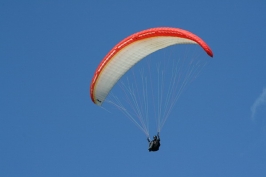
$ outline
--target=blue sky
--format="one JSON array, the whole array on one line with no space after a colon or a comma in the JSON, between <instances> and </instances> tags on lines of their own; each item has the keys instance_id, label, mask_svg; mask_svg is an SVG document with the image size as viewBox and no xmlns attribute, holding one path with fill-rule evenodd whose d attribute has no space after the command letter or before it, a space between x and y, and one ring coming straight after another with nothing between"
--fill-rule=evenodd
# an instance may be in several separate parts
<instances>
[{"instance_id":1,"label":"blue sky","mask_svg":"<svg viewBox=\"0 0 266 177\"><path fill-rule=\"evenodd\" d=\"M266 28L266 1L181 1L167 0L139 1L66 1L0 1L0 8L0 134L0 176L6 177L76 176L184 176L188 177L197 176L203 177L224 176L253 176L264 177L266 173L266 58L265 34ZM182 95L161 133L162 143L161 150L153 154L147 151L146 136L118 111L110 113L93 104L89 95L89 87L94 71L105 54L118 42L129 35L138 31L159 26L166 26L182 28L191 31L205 40L213 50L214 56L199 76Z\"/></svg>"}]
</instances>

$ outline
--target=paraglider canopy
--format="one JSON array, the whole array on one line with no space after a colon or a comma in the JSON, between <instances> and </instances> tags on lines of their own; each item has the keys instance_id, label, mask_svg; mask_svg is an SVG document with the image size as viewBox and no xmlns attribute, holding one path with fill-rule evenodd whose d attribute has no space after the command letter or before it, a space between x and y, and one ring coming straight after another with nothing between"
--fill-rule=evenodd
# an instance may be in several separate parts
<instances>
[{"instance_id":1,"label":"paraglider canopy","mask_svg":"<svg viewBox=\"0 0 266 177\"><path fill-rule=\"evenodd\" d=\"M177 28L160 27L141 31L137 33L131 35L123 40L113 47L107 55L106 55L97 68L91 83L90 92L91 98L94 103L98 105L102 104L110 91L120 78L132 67L138 62L148 55L156 51L172 45L181 44L196 44L200 45L205 52L210 56L213 57L213 53L207 44L200 38L194 34L185 30Z\"/></svg>"}]
</instances>

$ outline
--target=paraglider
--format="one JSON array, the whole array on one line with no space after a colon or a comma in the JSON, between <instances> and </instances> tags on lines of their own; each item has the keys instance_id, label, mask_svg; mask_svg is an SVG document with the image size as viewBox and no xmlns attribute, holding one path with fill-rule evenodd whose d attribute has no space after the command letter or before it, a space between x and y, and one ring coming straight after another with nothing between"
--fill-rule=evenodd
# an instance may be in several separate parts
<instances>
[{"instance_id":1,"label":"paraglider","mask_svg":"<svg viewBox=\"0 0 266 177\"><path fill-rule=\"evenodd\" d=\"M145 30L138 32L127 37L112 48L99 64L93 77L90 88L90 94L92 102L99 106L105 103L108 95L113 88L122 77L126 73L139 62L149 55L157 51L174 45L195 44L199 46L211 57L213 57L212 49L199 37L192 33L183 29L166 27L159 27ZM134 103L140 97L144 97L144 110L146 109L145 113L141 113L142 108L139 106L142 104L136 104L138 108L133 108L136 115L135 116L128 113L128 109L118 102L119 103L110 102L125 114L129 118L149 137L149 131L146 118L143 114L147 115L148 103L145 105L145 101L150 100L147 97L149 90L145 85L144 94L141 96L134 95L135 93L131 88L123 90L129 93L130 96L124 96L128 100L132 98ZM177 82L174 81L180 78L171 75L171 82L174 83L169 90L176 95L160 95L159 101L164 101L160 97L172 99L172 103L167 103L164 107L167 109L163 115L160 107L159 109L160 113L157 114L158 119L157 124L158 122L157 134L151 142L148 137L149 145L149 151L155 151L159 150L160 144L160 140L159 133L175 103L180 94L181 93L175 91ZM193 77L193 72L190 72L185 76L186 78ZM182 84L181 92L187 83ZM172 71L173 74L178 73ZM137 120L133 119L137 116ZM136 122L140 119L140 123Z\"/></svg>"},{"instance_id":2,"label":"paraglider","mask_svg":"<svg viewBox=\"0 0 266 177\"><path fill-rule=\"evenodd\" d=\"M98 105L102 105L105 99L113 87L122 76L132 67L146 56L158 50L162 49L171 45L182 44L197 44L201 46L209 56L213 57L213 53L207 44L201 39L197 36L187 31L181 29L175 28L162 27L160 28L154 28L142 31L129 36L117 44L104 58L99 65L93 77L90 89L91 98L94 103Z\"/></svg>"},{"instance_id":3,"label":"paraglider","mask_svg":"<svg viewBox=\"0 0 266 177\"><path fill-rule=\"evenodd\" d=\"M149 152L154 151L158 151L160 146L160 138L159 133L158 131L157 135L154 136L152 142L149 137L147 139L149 143L149 149L148 147Z\"/></svg>"}]
</instances>

